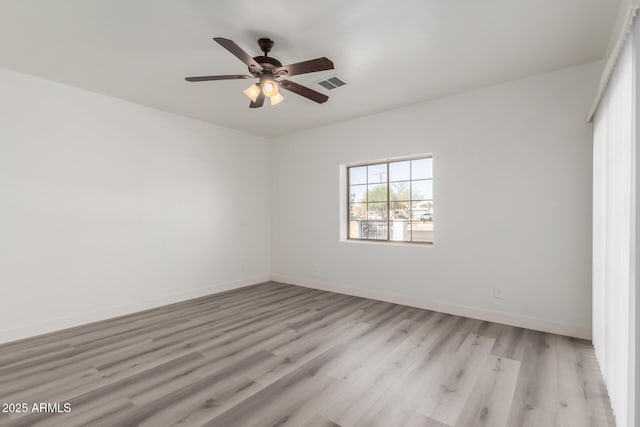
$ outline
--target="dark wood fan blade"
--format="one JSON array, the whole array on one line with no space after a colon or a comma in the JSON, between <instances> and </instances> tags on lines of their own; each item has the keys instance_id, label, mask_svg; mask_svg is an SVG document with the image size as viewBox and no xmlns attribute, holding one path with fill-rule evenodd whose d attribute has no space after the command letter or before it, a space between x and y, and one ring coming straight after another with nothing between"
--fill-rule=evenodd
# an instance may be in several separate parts
<instances>
[{"instance_id":1,"label":"dark wood fan blade","mask_svg":"<svg viewBox=\"0 0 640 427\"><path fill-rule=\"evenodd\" d=\"M279 80L280 87L309 99L318 103L323 103L327 101L329 97L323 94L304 86L289 80Z\"/></svg>"},{"instance_id":2,"label":"dark wood fan blade","mask_svg":"<svg viewBox=\"0 0 640 427\"><path fill-rule=\"evenodd\" d=\"M214 40L243 62L250 67L252 71L259 72L263 71L263 67L259 64L247 53L234 42L226 38L216 37Z\"/></svg>"},{"instance_id":3,"label":"dark wood fan blade","mask_svg":"<svg viewBox=\"0 0 640 427\"><path fill-rule=\"evenodd\" d=\"M258 108L262 107L264 103L265 97L264 93L261 90L260 93L256 99L256 101L251 101L250 106L250 108Z\"/></svg>"},{"instance_id":4,"label":"dark wood fan blade","mask_svg":"<svg viewBox=\"0 0 640 427\"><path fill-rule=\"evenodd\" d=\"M219 75L215 76L210 76L190 77L186 77L185 80L191 82L209 81L218 80L246 79L253 78L253 76L245 75Z\"/></svg>"},{"instance_id":5,"label":"dark wood fan blade","mask_svg":"<svg viewBox=\"0 0 640 427\"><path fill-rule=\"evenodd\" d=\"M302 74L310 73L327 70L334 69L334 65L332 61L325 57L324 57L314 59L297 63L286 65L279 68L274 71L274 74L276 74L280 71L286 71L286 77Z\"/></svg>"}]
</instances>

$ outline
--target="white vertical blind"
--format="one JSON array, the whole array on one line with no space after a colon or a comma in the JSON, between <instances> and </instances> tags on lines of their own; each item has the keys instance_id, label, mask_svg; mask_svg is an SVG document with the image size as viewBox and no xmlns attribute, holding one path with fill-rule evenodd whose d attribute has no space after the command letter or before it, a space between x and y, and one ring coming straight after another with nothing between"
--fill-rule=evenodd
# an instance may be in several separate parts
<instances>
[{"instance_id":1,"label":"white vertical blind","mask_svg":"<svg viewBox=\"0 0 640 427\"><path fill-rule=\"evenodd\" d=\"M640 0L623 0L620 6L620 10L618 20L614 28L614 33L611 41L610 46L607 50L605 65L601 77L595 100L588 116L590 122L598 108L612 74L621 51L627 38L636 15L640 9Z\"/></svg>"},{"instance_id":2,"label":"white vertical blind","mask_svg":"<svg viewBox=\"0 0 640 427\"><path fill-rule=\"evenodd\" d=\"M635 394L635 283L635 260L636 182L637 119L636 114L637 51L640 46L639 27L637 19L624 44L594 116L593 231L593 340L597 355L607 386L618 426L636 426L634 398Z\"/></svg>"}]
</instances>

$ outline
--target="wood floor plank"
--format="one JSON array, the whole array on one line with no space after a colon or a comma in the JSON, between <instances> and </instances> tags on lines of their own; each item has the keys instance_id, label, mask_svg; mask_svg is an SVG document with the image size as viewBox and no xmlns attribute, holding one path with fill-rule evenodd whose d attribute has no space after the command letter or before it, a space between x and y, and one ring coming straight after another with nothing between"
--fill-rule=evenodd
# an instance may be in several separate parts
<instances>
[{"instance_id":1,"label":"wood floor plank","mask_svg":"<svg viewBox=\"0 0 640 427\"><path fill-rule=\"evenodd\" d=\"M443 371L453 355L478 323L470 319L461 318L446 315L441 321L444 329L442 333L430 335L425 343L420 346L419 351L415 352L416 357L411 359L398 374L398 379L380 398L375 405L375 409L368 414L369 417L376 417L378 412L383 412L390 408L401 408L409 413L414 412L423 401L438 377Z\"/></svg>"},{"instance_id":2,"label":"wood floor plank","mask_svg":"<svg viewBox=\"0 0 640 427\"><path fill-rule=\"evenodd\" d=\"M417 410L421 414L449 425L455 425L480 374L485 361L490 353L495 341L494 339L473 334L470 334L453 356L440 375Z\"/></svg>"},{"instance_id":3,"label":"wood floor plank","mask_svg":"<svg viewBox=\"0 0 640 427\"><path fill-rule=\"evenodd\" d=\"M11 394L7 394L1 398L3 402L22 402L28 399L39 402L45 402L52 397L78 388L90 383L93 383L101 378L99 371L96 368L92 367L83 370L79 370L68 375L56 378L51 381L45 381L27 388L24 388Z\"/></svg>"},{"instance_id":4,"label":"wood floor plank","mask_svg":"<svg viewBox=\"0 0 640 427\"><path fill-rule=\"evenodd\" d=\"M469 398L456 425L462 427L502 427L506 426L510 405L504 404L512 402L521 362L506 358L492 355L486 361L479 378L471 393Z\"/></svg>"},{"instance_id":5,"label":"wood floor plank","mask_svg":"<svg viewBox=\"0 0 640 427\"><path fill-rule=\"evenodd\" d=\"M350 384L342 381L334 385L326 392L334 397L330 404L320 409L320 414L344 426L352 426L368 418L377 419L379 412L384 412L389 408L404 408L399 402L405 402L408 395L400 386L405 387L405 373L416 374L410 368L429 358L430 353L440 345L442 338L451 336L455 324L453 316L439 315L426 322L401 344L392 351L388 352L388 356L377 365L366 373L361 372L359 376L354 376ZM348 352L340 361L348 360L350 357Z\"/></svg>"},{"instance_id":6,"label":"wood floor plank","mask_svg":"<svg viewBox=\"0 0 640 427\"><path fill-rule=\"evenodd\" d=\"M595 425L608 423L612 420L602 418L603 411L599 407L607 401L602 395L600 387L594 387L598 378L595 357L591 359L585 358L585 354L582 350L582 345L578 343L559 336L553 336L558 353L558 366L560 406L557 419L559 425Z\"/></svg>"},{"instance_id":7,"label":"wood floor plank","mask_svg":"<svg viewBox=\"0 0 640 427\"><path fill-rule=\"evenodd\" d=\"M615 427L616 423L612 412L611 405L604 380L602 375L592 346L588 345L577 346L578 358L575 368L580 370L581 383L587 402L593 425L611 427Z\"/></svg>"},{"instance_id":8,"label":"wood floor plank","mask_svg":"<svg viewBox=\"0 0 640 427\"><path fill-rule=\"evenodd\" d=\"M146 324L156 324L158 320L165 321L178 317L184 317L191 313L192 307L201 307L206 310L214 310L227 301L231 304L240 304L251 299L256 299L257 301L273 292L275 298L280 296L279 292L303 292L294 287L281 284L277 286L273 282L257 286L252 286L176 303L161 307L121 316L105 321L96 322L13 342L0 345L0 354L5 354L20 351L26 348L41 348L66 340L85 339L82 337L91 337L104 331L111 333L116 328L122 327L126 329Z\"/></svg>"},{"instance_id":9,"label":"wood floor plank","mask_svg":"<svg viewBox=\"0 0 640 427\"><path fill-rule=\"evenodd\" d=\"M329 333L322 331L312 334L302 335L303 339L289 342L286 346L280 346L273 350L273 353L282 357L281 362L267 371L261 372L252 377L258 382L264 385L269 385L300 367L317 356L340 344L345 341L353 339L367 329L369 326L354 321L345 325L341 328ZM295 349L292 349L291 343L294 343Z\"/></svg>"},{"instance_id":10,"label":"wood floor plank","mask_svg":"<svg viewBox=\"0 0 640 427\"><path fill-rule=\"evenodd\" d=\"M187 311L189 307L201 304L210 308L214 308L219 300L225 298L227 293L219 294L181 302L113 318L106 321L95 322L70 328L60 331L52 332L38 336L8 343L0 344L0 353L4 354L12 352L20 351L26 348L33 348L46 346L66 340L70 340L88 335L91 335L129 324L135 324L141 322L145 322L150 325L159 319L166 320L170 318L172 311L182 315ZM258 292L259 287L253 286L228 292L237 293L243 291L250 294ZM260 290L260 292L268 292L269 285L267 285L264 290Z\"/></svg>"},{"instance_id":11,"label":"wood floor plank","mask_svg":"<svg viewBox=\"0 0 640 427\"><path fill-rule=\"evenodd\" d=\"M78 411L71 413L62 415L53 419L49 418L34 425L37 427L64 427L72 425L94 425L98 423L103 419L117 413L134 408L133 402L126 398L116 398L102 403L101 405L93 406L90 410Z\"/></svg>"},{"instance_id":12,"label":"wood floor plank","mask_svg":"<svg viewBox=\"0 0 640 427\"><path fill-rule=\"evenodd\" d=\"M392 419L400 424L410 421L419 405L425 398L445 369L449 361L472 331L478 327L477 322L445 315L435 319L435 324L431 332L427 326L416 335L417 340L413 339L407 343L412 344L406 353L400 352L394 356L402 359L402 368L393 376L394 380L389 388L378 397L374 404L370 403L368 411L361 411L361 416L355 420L347 418L349 424L358 425L376 424L380 419ZM360 407L369 399L365 398L355 404L355 407ZM395 366L394 357L390 361ZM376 385L375 389L381 388Z\"/></svg>"},{"instance_id":13,"label":"wood floor plank","mask_svg":"<svg viewBox=\"0 0 640 427\"><path fill-rule=\"evenodd\" d=\"M554 425L560 403L558 395L557 358L557 351L550 345L551 336L540 332L528 331L526 341L525 341L519 376L507 424L509 426L521 426L528 427L546 425Z\"/></svg>"},{"instance_id":14,"label":"wood floor plank","mask_svg":"<svg viewBox=\"0 0 640 427\"><path fill-rule=\"evenodd\" d=\"M312 418L305 423L302 427L343 427L338 424L333 422L322 416L317 414L315 414Z\"/></svg>"},{"instance_id":15,"label":"wood floor plank","mask_svg":"<svg viewBox=\"0 0 640 427\"><path fill-rule=\"evenodd\" d=\"M353 384L368 384L371 379L384 373L395 376L410 365L417 363L420 358L425 356L425 353L436 338L449 331L446 320L447 316L439 313L433 313L421 324L414 322L414 328L406 330L408 335L405 340L399 343L390 351L377 351L365 360L360 363L357 370L341 378Z\"/></svg>"},{"instance_id":16,"label":"wood floor plank","mask_svg":"<svg viewBox=\"0 0 640 427\"><path fill-rule=\"evenodd\" d=\"M117 397L125 397L130 388L153 388L158 382L165 381L167 376L172 376L176 370L190 371L194 366L203 363L203 358L200 354L193 352L162 364L131 375L125 378L111 379L104 378L74 390L61 393L56 395L54 401L70 403L72 410L82 410L88 408L96 408L106 400L109 401ZM29 426L33 424L51 418L44 412L30 412L17 417L6 425L14 427L21 426ZM1 421L0 425L5 426Z\"/></svg>"},{"instance_id":17,"label":"wood floor plank","mask_svg":"<svg viewBox=\"0 0 640 427\"><path fill-rule=\"evenodd\" d=\"M317 412L317 408L323 404L316 399L334 380L326 374L346 344L342 343L318 356L305 364L219 416L204 424L206 426L263 426L267 425L288 426L298 426L303 424Z\"/></svg>"},{"instance_id":18,"label":"wood floor plank","mask_svg":"<svg viewBox=\"0 0 640 427\"><path fill-rule=\"evenodd\" d=\"M347 382L353 382L353 380L365 367L367 362L372 363L371 359L375 359L385 352L389 347L399 345L403 340L407 339L412 330L417 328L416 323L408 319L404 319L399 322L388 327L378 328L377 334L364 345L358 349L351 352L350 356L343 361L328 374L337 379Z\"/></svg>"},{"instance_id":19,"label":"wood floor plank","mask_svg":"<svg viewBox=\"0 0 640 427\"><path fill-rule=\"evenodd\" d=\"M166 384L166 388L149 390L153 397L147 395L136 402L136 397L131 398L135 404L134 408L116 414L112 417L106 418L92 425L97 427L102 426L127 425L158 425L179 417L184 407L185 402L196 407L201 404L202 398L205 406L208 398L203 397L203 393L215 395L219 393L224 393L228 388L241 390L256 384L242 376L242 371L245 366L251 366L264 360L270 355L265 352L259 352L240 360L224 369L213 369L212 373L194 379L184 386L180 383L171 382Z\"/></svg>"},{"instance_id":20,"label":"wood floor plank","mask_svg":"<svg viewBox=\"0 0 640 427\"><path fill-rule=\"evenodd\" d=\"M273 282L269 282L186 301L0 345L0 403L9 401L70 403L71 413L0 413L0 426L170 426L221 426L225 427L278 426L332 427L375 426L393 427L514 426L615 426L612 410L591 344L580 340L383 302Z\"/></svg>"},{"instance_id":21,"label":"wood floor plank","mask_svg":"<svg viewBox=\"0 0 640 427\"><path fill-rule=\"evenodd\" d=\"M413 413L406 424L402 427L452 427L447 425L436 420L431 419L421 414L417 413Z\"/></svg>"}]
</instances>

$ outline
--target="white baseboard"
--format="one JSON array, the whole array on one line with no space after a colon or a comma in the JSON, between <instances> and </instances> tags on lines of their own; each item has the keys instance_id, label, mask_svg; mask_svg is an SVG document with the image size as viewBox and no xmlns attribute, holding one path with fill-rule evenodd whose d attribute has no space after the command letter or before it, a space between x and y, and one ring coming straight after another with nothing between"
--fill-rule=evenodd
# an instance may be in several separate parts
<instances>
[{"instance_id":1,"label":"white baseboard","mask_svg":"<svg viewBox=\"0 0 640 427\"><path fill-rule=\"evenodd\" d=\"M84 313L62 318L54 319L46 322L24 325L16 328L0 330L0 344L61 330L112 318L191 299L266 282L270 280L269 276L263 275L234 281L224 282L208 287L182 293L174 294L139 302L112 307L88 313Z\"/></svg>"},{"instance_id":2,"label":"white baseboard","mask_svg":"<svg viewBox=\"0 0 640 427\"><path fill-rule=\"evenodd\" d=\"M456 305L421 299L411 296L347 286L311 279L297 278L283 275L271 274L271 280L273 281L306 287L377 300L388 302L445 313L529 329L572 337L591 340L591 328L578 325L572 325L552 322L505 312L501 312L465 306Z\"/></svg>"},{"instance_id":3,"label":"white baseboard","mask_svg":"<svg viewBox=\"0 0 640 427\"><path fill-rule=\"evenodd\" d=\"M266 282L270 280L300 286L378 300L435 311L535 330L590 340L591 336L591 329L583 326L562 324L504 312L500 312L418 299L417 298L394 293L371 290L316 280L277 275L260 276L234 281L219 283L213 286L183 293L175 294L135 303L112 307L97 311L56 319L50 321L20 326L16 328L0 330L0 344L35 336L141 311L191 299Z\"/></svg>"}]
</instances>

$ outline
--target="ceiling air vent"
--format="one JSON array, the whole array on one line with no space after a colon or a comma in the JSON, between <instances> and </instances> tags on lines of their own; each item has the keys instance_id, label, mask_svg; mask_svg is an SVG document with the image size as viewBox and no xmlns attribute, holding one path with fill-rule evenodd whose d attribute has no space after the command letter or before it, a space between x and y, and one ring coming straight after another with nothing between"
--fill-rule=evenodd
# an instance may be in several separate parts
<instances>
[{"instance_id":1,"label":"ceiling air vent","mask_svg":"<svg viewBox=\"0 0 640 427\"><path fill-rule=\"evenodd\" d=\"M346 85L347 84L343 80L336 76L333 76L326 79L317 82L317 84L325 88L325 89L332 90L339 87Z\"/></svg>"}]
</instances>

